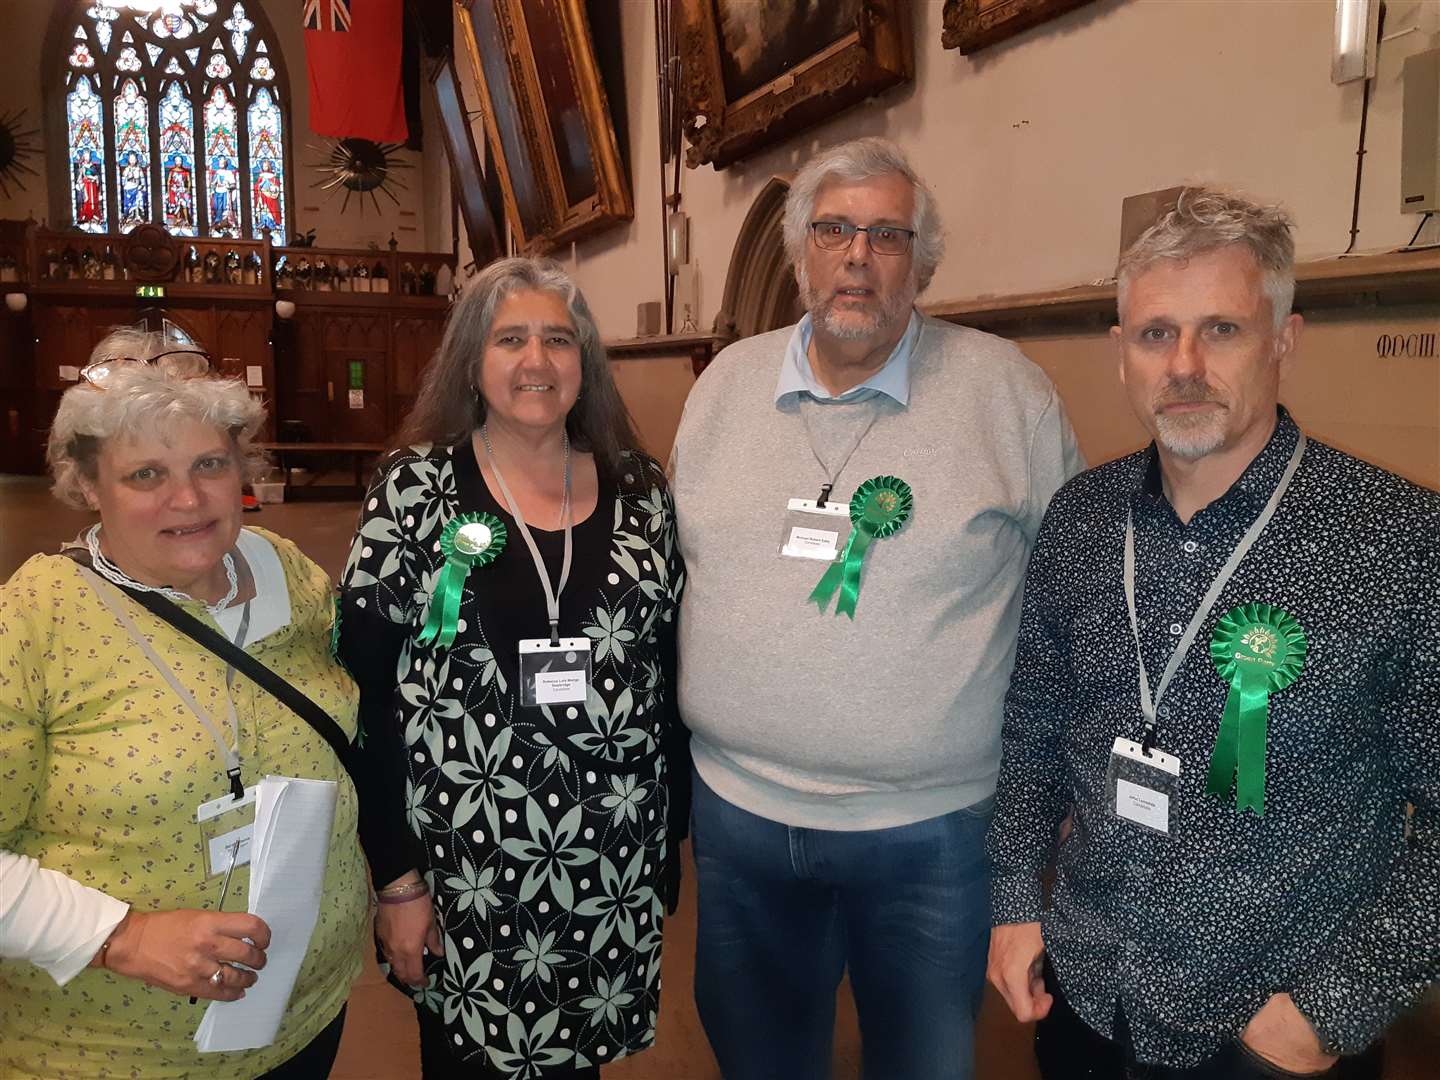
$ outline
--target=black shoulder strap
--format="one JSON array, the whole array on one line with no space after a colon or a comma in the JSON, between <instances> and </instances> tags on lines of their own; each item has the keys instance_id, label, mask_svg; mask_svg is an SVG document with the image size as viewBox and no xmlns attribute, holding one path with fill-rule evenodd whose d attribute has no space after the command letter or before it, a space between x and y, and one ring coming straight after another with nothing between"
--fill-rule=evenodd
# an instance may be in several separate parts
<instances>
[{"instance_id":1,"label":"black shoulder strap","mask_svg":"<svg viewBox=\"0 0 1440 1080\"><path fill-rule=\"evenodd\" d=\"M147 610L225 661L271 694L303 719L326 740L353 781L355 777L354 748L337 723L319 706L294 686L219 633L192 616L163 595L116 584L118 588ZM93 569L89 552L79 547L66 549L63 553L79 564Z\"/></svg>"}]
</instances>

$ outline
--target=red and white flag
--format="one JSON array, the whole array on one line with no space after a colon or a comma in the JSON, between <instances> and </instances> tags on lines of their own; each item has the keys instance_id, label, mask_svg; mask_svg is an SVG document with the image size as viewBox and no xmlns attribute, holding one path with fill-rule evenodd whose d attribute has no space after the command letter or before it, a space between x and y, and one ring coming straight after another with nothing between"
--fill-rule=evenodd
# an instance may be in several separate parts
<instances>
[{"instance_id":1,"label":"red and white flag","mask_svg":"<svg viewBox=\"0 0 1440 1080\"><path fill-rule=\"evenodd\" d=\"M357 137L379 142L404 143L408 137L402 80L403 0L301 0L310 92L310 128L317 134L340 138Z\"/></svg>"}]
</instances>

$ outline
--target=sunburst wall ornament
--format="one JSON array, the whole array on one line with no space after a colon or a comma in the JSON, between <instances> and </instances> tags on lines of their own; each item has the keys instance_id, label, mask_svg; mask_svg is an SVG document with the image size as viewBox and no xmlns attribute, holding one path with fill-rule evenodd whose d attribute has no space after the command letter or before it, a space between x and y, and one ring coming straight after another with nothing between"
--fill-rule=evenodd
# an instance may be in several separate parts
<instances>
[{"instance_id":1,"label":"sunburst wall ornament","mask_svg":"<svg viewBox=\"0 0 1440 1080\"><path fill-rule=\"evenodd\" d=\"M25 109L20 109L0 114L0 193L9 199L11 195L10 184L20 191L27 190L22 175L39 176L38 172L26 163L26 159L38 155L39 147L32 141L38 134L38 129L25 129Z\"/></svg>"},{"instance_id":2,"label":"sunburst wall ornament","mask_svg":"<svg viewBox=\"0 0 1440 1080\"><path fill-rule=\"evenodd\" d=\"M358 194L362 217L367 194L377 213L380 209L376 192L383 194L398 206L395 189L407 190L407 186L395 175L395 171L414 167L396 156L403 144L378 143L362 138L328 139L325 144L310 147L325 155L325 159L310 167L322 177L311 185L327 192L331 197L343 190L342 213L347 209L352 196Z\"/></svg>"}]
</instances>

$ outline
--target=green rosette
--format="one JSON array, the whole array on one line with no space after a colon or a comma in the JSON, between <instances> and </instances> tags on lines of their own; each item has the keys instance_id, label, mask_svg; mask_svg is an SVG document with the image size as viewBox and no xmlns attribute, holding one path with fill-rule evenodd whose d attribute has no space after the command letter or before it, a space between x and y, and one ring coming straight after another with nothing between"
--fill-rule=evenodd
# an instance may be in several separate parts
<instances>
[{"instance_id":1,"label":"green rosette","mask_svg":"<svg viewBox=\"0 0 1440 1080\"><path fill-rule=\"evenodd\" d=\"M496 559L507 543L506 525L493 515L481 512L456 516L447 524L440 537L440 550L446 561L437 580L426 622L417 638L419 644L428 645L434 642L439 648L448 648L456 636L459 612L465 581L472 568L486 566Z\"/></svg>"},{"instance_id":2,"label":"green rosette","mask_svg":"<svg viewBox=\"0 0 1440 1080\"><path fill-rule=\"evenodd\" d=\"M1306 635L1296 619L1282 610L1265 603L1250 603L1234 608L1220 619L1213 632L1210 649L1220 677L1230 686L1207 777L1206 793L1227 796L1234 781L1237 810L1251 809L1263 817L1264 807L1269 695L1287 688L1300 673L1307 650Z\"/></svg>"},{"instance_id":3,"label":"green rosette","mask_svg":"<svg viewBox=\"0 0 1440 1080\"><path fill-rule=\"evenodd\" d=\"M912 491L908 484L894 476L879 476L866 481L855 491L849 506L852 529L843 551L830 566L809 597L823 612L838 588L840 595L835 614L845 614L853 620L860 587L864 558L872 542L892 535L902 527L909 518L913 505Z\"/></svg>"}]
</instances>

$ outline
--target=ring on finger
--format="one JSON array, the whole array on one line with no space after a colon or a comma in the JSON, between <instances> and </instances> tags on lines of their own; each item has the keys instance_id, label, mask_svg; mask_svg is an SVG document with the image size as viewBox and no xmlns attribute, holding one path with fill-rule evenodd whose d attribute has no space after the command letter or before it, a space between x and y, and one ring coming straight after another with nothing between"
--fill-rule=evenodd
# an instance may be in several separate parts
<instances>
[{"instance_id":1,"label":"ring on finger","mask_svg":"<svg viewBox=\"0 0 1440 1080\"><path fill-rule=\"evenodd\" d=\"M210 976L208 981L213 985L218 986L222 985L226 965L222 964L217 968L214 974Z\"/></svg>"}]
</instances>

